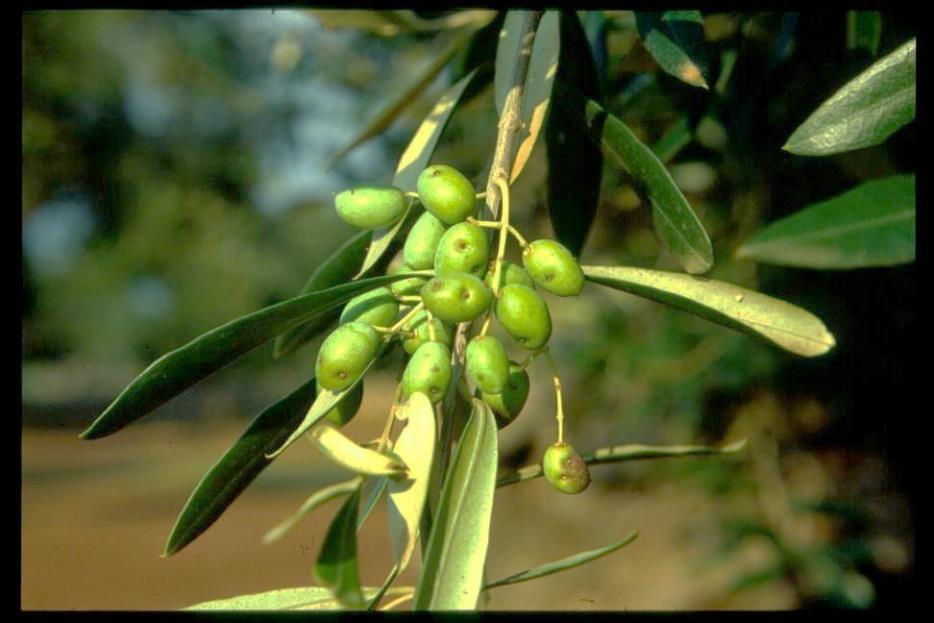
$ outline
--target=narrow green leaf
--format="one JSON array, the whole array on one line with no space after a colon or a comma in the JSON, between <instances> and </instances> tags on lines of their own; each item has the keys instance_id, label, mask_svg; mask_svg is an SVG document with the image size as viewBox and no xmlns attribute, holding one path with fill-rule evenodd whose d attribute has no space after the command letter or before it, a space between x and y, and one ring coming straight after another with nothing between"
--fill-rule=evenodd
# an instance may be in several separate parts
<instances>
[{"instance_id":1,"label":"narrow green leaf","mask_svg":"<svg viewBox=\"0 0 934 623\"><path fill-rule=\"evenodd\" d=\"M211 526L244 490L248 487L270 462L264 455L283 442L300 422L303 414L315 396L315 379L312 379L281 400L273 404L257 415L244 432L205 475L195 488L179 515L166 544L164 556L170 556L178 552Z\"/></svg>"},{"instance_id":2,"label":"narrow green leaf","mask_svg":"<svg viewBox=\"0 0 934 623\"><path fill-rule=\"evenodd\" d=\"M517 573L487 585L485 589L528 581L580 566L618 550L632 542L637 538L638 532L634 531L621 540L604 547L579 553L559 560Z\"/></svg>"},{"instance_id":3,"label":"narrow green leaf","mask_svg":"<svg viewBox=\"0 0 934 623\"><path fill-rule=\"evenodd\" d=\"M745 257L768 263L816 269L846 269L877 266L890 266L912 262L915 258L915 175L898 175L866 182L831 199L811 205L796 213L773 223L742 244L736 253L736 257Z\"/></svg>"},{"instance_id":4,"label":"narrow green leaf","mask_svg":"<svg viewBox=\"0 0 934 623\"><path fill-rule=\"evenodd\" d=\"M882 25L881 13L877 11L847 11L847 29L846 46L848 50L863 49L871 56L878 54L878 49L881 37Z\"/></svg>"},{"instance_id":5,"label":"narrow green leaf","mask_svg":"<svg viewBox=\"0 0 934 623\"><path fill-rule=\"evenodd\" d=\"M429 163L438 141L464 91L476 73L475 69L443 93L432 110L420 126L401 156L393 180L393 185L405 191L415 192L418 175ZM401 230L410 227L421 211L412 209L413 200L406 215L391 227L373 232L373 238L361 267L355 278L358 278L372 269L388 249Z\"/></svg>"},{"instance_id":6,"label":"narrow green leaf","mask_svg":"<svg viewBox=\"0 0 934 623\"><path fill-rule=\"evenodd\" d=\"M186 611L271 611L294 610L332 610L341 608L325 587L315 586L304 586L276 590L208 601L182 609ZM397 587L386 591L386 595L397 596L413 592L411 587ZM363 591L365 597L370 600L380 589L373 587L365 587Z\"/></svg>"},{"instance_id":7,"label":"narrow green leaf","mask_svg":"<svg viewBox=\"0 0 934 623\"><path fill-rule=\"evenodd\" d=\"M547 195L547 207L557 239L575 255L580 255L598 207L603 163L602 152L567 114L560 114L552 107L545 124L545 138L548 162ZM560 59L557 71L557 79L595 100L599 99L600 88L590 47L580 21L573 12L562 11L560 17Z\"/></svg>"},{"instance_id":8,"label":"narrow green leaf","mask_svg":"<svg viewBox=\"0 0 934 623\"><path fill-rule=\"evenodd\" d=\"M689 120L685 114L678 118L676 122L669 127L663 135L651 148L653 152L662 163L667 163L672 159L685 147L693 140L692 131Z\"/></svg>"},{"instance_id":9,"label":"narrow green leaf","mask_svg":"<svg viewBox=\"0 0 934 623\"><path fill-rule=\"evenodd\" d=\"M367 600L366 609L368 611L372 611L376 609L384 595L387 593L391 585L395 580L400 571L399 566L394 564L381 587L373 597Z\"/></svg>"},{"instance_id":10,"label":"narrow green leaf","mask_svg":"<svg viewBox=\"0 0 934 623\"><path fill-rule=\"evenodd\" d=\"M366 492L358 517L357 529L358 533L362 527L381 497L387 486L388 477L383 476L368 478L364 485Z\"/></svg>"},{"instance_id":11,"label":"narrow green leaf","mask_svg":"<svg viewBox=\"0 0 934 623\"><path fill-rule=\"evenodd\" d=\"M363 608L365 602L359 579L357 556L356 523L360 494L358 489L349 497L333 520L326 535L314 568L314 573L319 583L327 588L331 594L342 606L355 609Z\"/></svg>"},{"instance_id":12,"label":"narrow green leaf","mask_svg":"<svg viewBox=\"0 0 934 623\"><path fill-rule=\"evenodd\" d=\"M330 30L351 28L365 31L382 36L389 37L395 36L401 33L410 32L416 29L395 11L357 10L339 9L306 9L305 12L313 16L322 27Z\"/></svg>"},{"instance_id":13,"label":"narrow green leaf","mask_svg":"<svg viewBox=\"0 0 934 623\"><path fill-rule=\"evenodd\" d=\"M576 93L559 82L560 100L585 122L593 140L598 141L604 152L615 164L628 172L647 195L652 206L653 220L661 242L687 272L694 274L706 272L713 266L713 250L707 232L664 165L648 146L642 143L620 119L606 112L599 104Z\"/></svg>"},{"instance_id":14,"label":"narrow green leaf","mask_svg":"<svg viewBox=\"0 0 934 623\"><path fill-rule=\"evenodd\" d=\"M407 403L398 408L405 413L406 426L400 434L393 448L394 453L408 466L408 473L403 477L390 477L387 486L388 524L396 565L400 571L406 569L418 539L421 518L426 498L435 448L436 429L434 408L428 398L422 393L413 393Z\"/></svg>"},{"instance_id":15,"label":"narrow green leaf","mask_svg":"<svg viewBox=\"0 0 934 623\"><path fill-rule=\"evenodd\" d=\"M662 69L667 73L690 85L708 89L706 53L704 47L704 35L703 20L699 11L682 11L648 12L636 11L637 28L646 48Z\"/></svg>"},{"instance_id":16,"label":"narrow green leaf","mask_svg":"<svg viewBox=\"0 0 934 623\"><path fill-rule=\"evenodd\" d=\"M160 357L130 383L114 401L80 436L84 439L95 439L114 433L240 357L269 341L275 336L336 308L362 292L411 276L416 273L398 273L345 284L293 298L238 318L199 336L187 344Z\"/></svg>"},{"instance_id":17,"label":"narrow green leaf","mask_svg":"<svg viewBox=\"0 0 934 623\"><path fill-rule=\"evenodd\" d=\"M871 66L841 88L821 105L791 136L783 149L798 155L820 156L848 151L878 144L915 117L916 84L916 40L912 39Z\"/></svg>"},{"instance_id":18,"label":"narrow green leaf","mask_svg":"<svg viewBox=\"0 0 934 623\"><path fill-rule=\"evenodd\" d=\"M270 544L277 541L296 525L304 516L325 503L340 496L351 494L361 485L361 478L355 478L350 480L332 485L319 490L310 495L297 511L265 534L262 540L264 544Z\"/></svg>"},{"instance_id":19,"label":"narrow green leaf","mask_svg":"<svg viewBox=\"0 0 934 623\"><path fill-rule=\"evenodd\" d=\"M372 231L362 231L343 244L312 273L299 294L301 295L346 283L357 273L364 259L372 237ZM335 309L308 322L302 324L278 336L274 341L273 358L278 359L292 353L324 330L339 317L340 309Z\"/></svg>"},{"instance_id":20,"label":"narrow green leaf","mask_svg":"<svg viewBox=\"0 0 934 623\"><path fill-rule=\"evenodd\" d=\"M530 19L530 11L510 10L506 14L499 36L499 41L496 52L494 83L494 100L498 116L501 115L512 82L515 65L523 43L519 38L520 33L524 31L525 20Z\"/></svg>"},{"instance_id":21,"label":"narrow green leaf","mask_svg":"<svg viewBox=\"0 0 934 623\"><path fill-rule=\"evenodd\" d=\"M488 543L497 465L497 428L493 414L483 401L474 400L474 410L464 430L446 476L415 593L414 609L457 610L475 608L482 585L482 578Z\"/></svg>"},{"instance_id":22,"label":"narrow green leaf","mask_svg":"<svg viewBox=\"0 0 934 623\"><path fill-rule=\"evenodd\" d=\"M681 274L630 267L602 267L582 266L586 278L593 282L657 301L739 331L763 338L792 353L809 357L825 354L836 344L835 339L820 319L802 308L748 289L711 279Z\"/></svg>"}]
</instances>

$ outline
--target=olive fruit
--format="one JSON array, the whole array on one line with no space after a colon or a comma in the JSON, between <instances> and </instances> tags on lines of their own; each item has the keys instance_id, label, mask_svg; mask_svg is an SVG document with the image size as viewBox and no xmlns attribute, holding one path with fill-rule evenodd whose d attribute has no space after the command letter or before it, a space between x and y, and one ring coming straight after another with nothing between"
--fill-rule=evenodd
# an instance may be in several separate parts
<instances>
[{"instance_id":1,"label":"olive fruit","mask_svg":"<svg viewBox=\"0 0 934 623\"><path fill-rule=\"evenodd\" d=\"M391 292L396 296L408 296L417 295L427 279L419 277L412 277L393 282L389 287ZM388 274L393 274L411 272L415 270L406 263L401 263L388 271Z\"/></svg>"},{"instance_id":2,"label":"olive fruit","mask_svg":"<svg viewBox=\"0 0 934 623\"><path fill-rule=\"evenodd\" d=\"M545 477L554 488L564 493L573 494L579 493L586 489L591 481L587 465L580 454L575 451L572 446L564 443L555 443L547 448L543 458L543 469Z\"/></svg>"},{"instance_id":3,"label":"olive fruit","mask_svg":"<svg viewBox=\"0 0 934 623\"><path fill-rule=\"evenodd\" d=\"M534 281L525 269L514 263L507 261L503 261L501 268L500 278L499 282L500 289L506 285L511 284L518 284L530 287L534 287ZM493 279L495 271L495 267L489 270L484 280L488 287L493 288Z\"/></svg>"},{"instance_id":4,"label":"olive fruit","mask_svg":"<svg viewBox=\"0 0 934 623\"><path fill-rule=\"evenodd\" d=\"M458 272L469 273L481 278L486 270L490 252L489 241L485 231L478 226L470 223L459 223L449 228L444 234L438 244L433 264L436 276Z\"/></svg>"},{"instance_id":5,"label":"olive fruit","mask_svg":"<svg viewBox=\"0 0 934 623\"><path fill-rule=\"evenodd\" d=\"M552 329L550 314L547 305L541 296L532 288L518 284L508 284L501 290L501 294L495 305L495 314L500 323L507 332L522 345L529 349L536 349L545 345L550 338Z\"/></svg>"},{"instance_id":6,"label":"olive fruit","mask_svg":"<svg viewBox=\"0 0 934 623\"><path fill-rule=\"evenodd\" d=\"M399 304L388 287L378 287L352 299L346 304L340 317L339 324L343 325L354 321L376 326L391 326L395 321L399 312Z\"/></svg>"},{"instance_id":7,"label":"olive fruit","mask_svg":"<svg viewBox=\"0 0 934 623\"><path fill-rule=\"evenodd\" d=\"M502 391L508 381L509 371L509 359L501 343L493 336L487 335L473 338L468 344L465 352L466 364L466 372L470 380L482 391L492 394L497 394Z\"/></svg>"},{"instance_id":8,"label":"olive fruit","mask_svg":"<svg viewBox=\"0 0 934 623\"><path fill-rule=\"evenodd\" d=\"M431 213L425 211L416 221L412 227L406 239L403 250L404 262L410 267L417 270L431 269L434 265L436 252L439 242L445 233L445 225Z\"/></svg>"},{"instance_id":9,"label":"olive fruit","mask_svg":"<svg viewBox=\"0 0 934 623\"><path fill-rule=\"evenodd\" d=\"M362 402L364 385L362 381L356 385L336 406L326 413L324 417L336 426L341 427L350 421L357 413ZM322 390L319 382L316 387L319 393Z\"/></svg>"},{"instance_id":10,"label":"olive fruit","mask_svg":"<svg viewBox=\"0 0 934 623\"><path fill-rule=\"evenodd\" d=\"M478 317L489 308L492 301L492 294L478 277L465 273L453 273L442 276L435 276L425 283L421 291L422 300L429 311L443 321L458 323L471 321Z\"/></svg>"},{"instance_id":11,"label":"olive fruit","mask_svg":"<svg viewBox=\"0 0 934 623\"><path fill-rule=\"evenodd\" d=\"M335 204L337 212L341 219L350 225L363 229L376 229L387 226L397 221L403 214L408 206L407 201L402 190L391 187L358 187L342 191L335 196Z\"/></svg>"},{"instance_id":12,"label":"olive fruit","mask_svg":"<svg viewBox=\"0 0 934 623\"><path fill-rule=\"evenodd\" d=\"M547 291L559 296L577 296L583 288L584 280L584 275L577 261L565 246L554 240L543 239L532 242L523 252L522 257L523 265L535 282Z\"/></svg>"},{"instance_id":13,"label":"olive fruit","mask_svg":"<svg viewBox=\"0 0 934 623\"><path fill-rule=\"evenodd\" d=\"M427 314L423 311L418 313L406 325L404 329L413 333L413 335L404 339L402 345L406 353L412 354L424 343L431 341L430 325L434 333L435 341L442 343L450 347L453 341L454 330L452 326L443 322L437 318L433 317L430 324L427 320Z\"/></svg>"},{"instance_id":14,"label":"olive fruit","mask_svg":"<svg viewBox=\"0 0 934 623\"><path fill-rule=\"evenodd\" d=\"M316 377L321 387L333 391L339 391L351 385L365 370L375 357L381 344L380 336L372 326L361 322L351 322L340 326L327 337L322 344L316 360Z\"/></svg>"},{"instance_id":15,"label":"olive fruit","mask_svg":"<svg viewBox=\"0 0 934 623\"><path fill-rule=\"evenodd\" d=\"M451 355L449 348L440 342L428 342L423 344L414 352L405 369L401 380L403 395L407 399L412 393L420 392L426 395L433 405L438 402L444 397L450 383L452 375L452 369L450 361Z\"/></svg>"},{"instance_id":16,"label":"olive fruit","mask_svg":"<svg viewBox=\"0 0 934 623\"><path fill-rule=\"evenodd\" d=\"M473 186L467 178L454 168L446 165L432 165L422 171L417 180L417 191L420 200L426 209L444 223L450 225L463 221L474 212L476 203L476 194Z\"/></svg>"},{"instance_id":17,"label":"olive fruit","mask_svg":"<svg viewBox=\"0 0 934 623\"><path fill-rule=\"evenodd\" d=\"M529 393L530 385L529 376L525 369L515 362L510 362L508 378L501 392L494 395L481 390L481 398L493 409L498 428L503 428L514 420L523 408Z\"/></svg>"}]
</instances>

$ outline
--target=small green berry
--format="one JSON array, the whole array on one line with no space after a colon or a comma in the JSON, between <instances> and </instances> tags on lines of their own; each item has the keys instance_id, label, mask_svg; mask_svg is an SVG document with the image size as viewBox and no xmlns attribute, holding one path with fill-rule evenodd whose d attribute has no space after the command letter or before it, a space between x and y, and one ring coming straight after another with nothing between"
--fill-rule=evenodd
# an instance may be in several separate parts
<instances>
[{"instance_id":1,"label":"small green berry","mask_svg":"<svg viewBox=\"0 0 934 623\"><path fill-rule=\"evenodd\" d=\"M419 199L426 209L444 223L450 225L463 221L475 211L476 201L476 195L474 187L467 178L454 168L446 165L433 165L423 170L417 180L417 190Z\"/></svg>"},{"instance_id":2,"label":"small green berry","mask_svg":"<svg viewBox=\"0 0 934 623\"><path fill-rule=\"evenodd\" d=\"M412 393L420 392L426 395L433 405L442 400L449 386L453 372L450 361L451 355L449 348L445 345L438 342L428 342L421 345L413 354L404 371L401 383L403 395L407 399Z\"/></svg>"},{"instance_id":3,"label":"small green berry","mask_svg":"<svg viewBox=\"0 0 934 623\"><path fill-rule=\"evenodd\" d=\"M444 321L456 323L467 322L476 319L488 309L492 301L492 295L490 291L478 277L465 273L452 273L441 277L436 276L426 282L421 291L422 299L427 309L435 316Z\"/></svg>"},{"instance_id":4,"label":"small green berry","mask_svg":"<svg viewBox=\"0 0 934 623\"><path fill-rule=\"evenodd\" d=\"M492 394L481 391L481 398L493 409L498 428L503 428L514 420L522 410L529 394L530 384L528 373L518 363L510 362L508 378L504 387L500 393Z\"/></svg>"},{"instance_id":5,"label":"small green berry","mask_svg":"<svg viewBox=\"0 0 934 623\"><path fill-rule=\"evenodd\" d=\"M396 296L413 296L418 295L426 280L425 278L417 277L412 277L394 282L389 286L391 292ZM393 274L411 272L415 270L406 263L401 263L390 269L387 274Z\"/></svg>"},{"instance_id":6,"label":"small green berry","mask_svg":"<svg viewBox=\"0 0 934 623\"><path fill-rule=\"evenodd\" d=\"M424 270L433 268L438 245L445 233L445 225L431 213L425 211L416 221L412 227L406 239L403 250L403 256L406 264L415 270Z\"/></svg>"},{"instance_id":7,"label":"small green berry","mask_svg":"<svg viewBox=\"0 0 934 623\"><path fill-rule=\"evenodd\" d=\"M584 282L584 275L577 261L567 248L555 240L542 239L532 242L522 255L523 264L531 277L544 289L558 296L576 296L581 292Z\"/></svg>"},{"instance_id":8,"label":"small green berry","mask_svg":"<svg viewBox=\"0 0 934 623\"><path fill-rule=\"evenodd\" d=\"M501 343L493 336L488 335L473 338L468 344L465 353L467 376L481 391L496 394L500 393L506 385L509 375L509 359Z\"/></svg>"},{"instance_id":9,"label":"small green berry","mask_svg":"<svg viewBox=\"0 0 934 623\"><path fill-rule=\"evenodd\" d=\"M503 328L515 339L526 348L533 350L544 346L550 338L552 329L550 314L547 305L541 296L532 288L517 284L510 284L503 288L495 306L495 314Z\"/></svg>"},{"instance_id":10,"label":"small green berry","mask_svg":"<svg viewBox=\"0 0 934 623\"><path fill-rule=\"evenodd\" d=\"M444 234L438 244L433 264L436 276L459 272L472 274L481 278L486 270L490 252L489 241L485 231L478 226L470 223L459 223L449 228Z\"/></svg>"},{"instance_id":11,"label":"small green berry","mask_svg":"<svg viewBox=\"0 0 934 623\"><path fill-rule=\"evenodd\" d=\"M351 322L340 326L325 339L318 353L316 364L316 377L321 387L333 391L340 391L355 382L366 369L375 357L381 344L380 336L371 325L360 322Z\"/></svg>"},{"instance_id":12,"label":"small green berry","mask_svg":"<svg viewBox=\"0 0 934 623\"><path fill-rule=\"evenodd\" d=\"M590 478L588 467L582 456L569 445L564 443L556 443L548 447L544 455L542 464L545 477L554 488L563 493L574 494L582 492L589 486Z\"/></svg>"},{"instance_id":13,"label":"small green berry","mask_svg":"<svg viewBox=\"0 0 934 623\"><path fill-rule=\"evenodd\" d=\"M400 218L406 210L408 203L402 190L394 187L357 187L339 192L334 199L337 212L341 219L350 225L363 229L376 229L389 226Z\"/></svg>"},{"instance_id":14,"label":"small green berry","mask_svg":"<svg viewBox=\"0 0 934 623\"><path fill-rule=\"evenodd\" d=\"M340 427L348 423L357 413L362 403L364 383L360 382L332 409L324 416L328 420L335 425ZM320 383L317 383L317 392L321 391Z\"/></svg>"},{"instance_id":15,"label":"small green berry","mask_svg":"<svg viewBox=\"0 0 934 623\"><path fill-rule=\"evenodd\" d=\"M352 299L347 303L340 317L339 324L343 325L355 321L382 327L393 325L399 313L399 304L388 287L378 287Z\"/></svg>"},{"instance_id":16,"label":"small green berry","mask_svg":"<svg viewBox=\"0 0 934 623\"><path fill-rule=\"evenodd\" d=\"M427 320L427 314L423 311L416 314L410 322L405 325L404 330L412 332L415 335L405 338L402 343L406 353L412 354L423 344L430 341L431 334L429 326L433 329L435 337L434 341L440 342L450 347L453 341L454 329L450 324L443 322L437 318L433 317L430 326Z\"/></svg>"},{"instance_id":17,"label":"small green berry","mask_svg":"<svg viewBox=\"0 0 934 623\"><path fill-rule=\"evenodd\" d=\"M503 261L500 276L500 289L510 284L515 284L524 285L534 289L534 281L525 269L514 263L509 261ZM492 290L495 267L491 267L486 274L484 281Z\"/></svg>"}]
</instances>

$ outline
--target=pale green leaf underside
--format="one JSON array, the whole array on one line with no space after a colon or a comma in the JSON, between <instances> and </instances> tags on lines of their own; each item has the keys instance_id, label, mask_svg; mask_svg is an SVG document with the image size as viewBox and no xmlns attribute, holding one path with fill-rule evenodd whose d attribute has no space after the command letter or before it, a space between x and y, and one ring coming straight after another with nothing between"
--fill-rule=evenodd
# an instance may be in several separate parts
<instances>
[{"instance_id":1,"label":"pale green leaf underside","mask_svg":"<svg viewBox=\"0 0 934 623\"><path fill-rule=\"evenodd\" d=\"M277 541L296 525L303 517L325 503L340 496L350 494L360 486L361 482L358 477L350 480L326 487L315 492L309 496L295 513L266 533L262 539L264 544L270 544Z\"/></svg>"},{"instance_id":2,"label":"pale green leaf underside","mask_svg":"<svg viewBox=\"0 0 934 623\"><path fill-rule=\"evenodd\" d=\"M183 609L190 611L271 611L317 609L328 610L341 608L324 586L305 586L281 589L203 602ZM411 591L412 587L398 587L387 591L388 595L400 595ZM368 599L373 597L379 589L375 587L366 587L362 590Z\"/></svg>"}]
</instances>

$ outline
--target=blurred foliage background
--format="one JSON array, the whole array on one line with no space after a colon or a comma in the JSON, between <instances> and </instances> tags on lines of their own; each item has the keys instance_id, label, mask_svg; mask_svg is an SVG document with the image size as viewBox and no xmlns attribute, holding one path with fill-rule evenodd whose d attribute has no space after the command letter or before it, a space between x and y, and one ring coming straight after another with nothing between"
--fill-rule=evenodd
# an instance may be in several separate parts
<instances>
[{"instance_id":1,"label":"blurred foliage background","mask_svg":"<svg viewBox=\"0 0 934 623\"><path fill-rule=\"evenodd\" d=\"M593 471L606 513L636 495L648 503L700 495L703 507L677 506L684 540L641 553L702 574L723 568L715 591L680 601L669 592L637 608L888 606L906 598L915 557L910 453L913 363L906 357L915 326L915 266L831 272L773 267L733 259L735 247L765 224L875 177L917 169L914 123L877 147L826 158L797 157L780 150L787 137L816 106L874 59L866 48L846 46L846 13L705 13L705 35L715 89L691 88L660 71L638 39L632 12L609 11L582 16L605 71L606 106L650 145L682 119L696 128L694 139L669 162L670 171L711 234L717 261L709 276L782 297L819 315L838 339L830 355L804 360L710 323L629 295L588 289L579 301L553 300L556 331L551 345L566 377L571 432L581 450L616 443L714 443L746 436L751 448L741 461L691 460L599 468ZM60 460L80 444L75 435L150 361L216 325L296 294L315 265L353 233L333 212L332 194L355 183L388 183L399 154L439 93L458 76L465 59L459 55L385 131L327 169L331 157L429 64L439 48L437 33L395 30L364 12L251 10L178 12L78 11L24 13L22 21L23 467L23 607L178 607L173 601L114 602L104 593L85 603L64 597L40 536L27 540L28 518L45 513L43 484L73 472L95 450L84 445L69 468ZM214 422L230 442L251 416L313 374L314 344L275 364L265 347L148 418L165 422ZM678 269L656 241L649 212L623 174L606 166L596 222L582 256L583 262ZM483 180L496 129L491 89L476 90L455 114L433 161L449 163ZM506 465L534 462L552 435L547 387L530 399L549 414L527 413L502 434ZM544 202L546 167L541 144L514 191L515 219L531 238L552 235ZM878 57L914 36L911 19L885 12ZM192 451L198 458L165 506L170 519L215 455ZM310 484L295 476L285 510L297 505ZM535 607L536 601L496 597L491 607ZM142 475L128 487L142 501L152 477ZM635 599L632 594L593 607L612 609ZM60 452L39 452L61 430ZM653 524L631 515L649 543ZM569 594L563 608L588 608ZM586 515L567 528L586 533ZM83 508L96 504L93 496L74 501ZM614 564L626 566L628 547Z\"/></svg>"}]
</instances>

